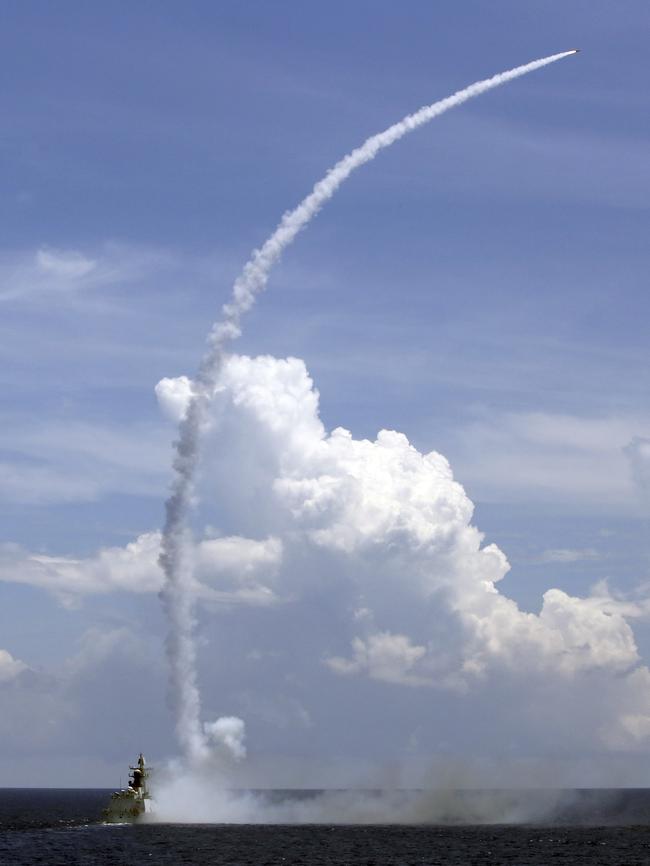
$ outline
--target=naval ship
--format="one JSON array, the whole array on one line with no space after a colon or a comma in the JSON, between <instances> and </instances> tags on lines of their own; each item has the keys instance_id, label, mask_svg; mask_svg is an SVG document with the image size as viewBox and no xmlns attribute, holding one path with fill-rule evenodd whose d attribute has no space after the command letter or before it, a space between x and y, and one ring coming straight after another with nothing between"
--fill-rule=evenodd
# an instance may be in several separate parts
<instances>
[{"instance_id":1,"label":"naval ship","mask_svg":"<svg viewBox=\"0 0 650 866\"><path fill-rule=\"evenodd\" d=\"M141 752L136 765L128 767L131 772L128 787L115 792L111 796L107 808L103 810L103 820L108 823L115 823L136 822L143 814L151 812L151 801L148 786L149 771L146 766L145 760Z\"/></svg>"}]
</instances>

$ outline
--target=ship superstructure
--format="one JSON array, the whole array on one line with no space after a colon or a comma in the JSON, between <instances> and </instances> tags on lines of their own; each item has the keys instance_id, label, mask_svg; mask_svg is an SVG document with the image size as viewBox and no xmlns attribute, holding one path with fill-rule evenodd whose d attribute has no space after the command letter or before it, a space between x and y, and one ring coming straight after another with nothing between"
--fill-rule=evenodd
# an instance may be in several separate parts
<instances>
[{"instance_id":1,"label":"ship superstructure","mask_svg":"<svg viewBox=\"0 0 650 866\"><path fill-rule=\"evenodd\" d=\"M107 808L102 811L105 822L114 823L134 822L139 819L142 815L151 811L151 800L148 785L149 772L143 755L141 752L135 766L128 767L131 772L128 786L112 794Z\"/></svg>"}]
</instances>

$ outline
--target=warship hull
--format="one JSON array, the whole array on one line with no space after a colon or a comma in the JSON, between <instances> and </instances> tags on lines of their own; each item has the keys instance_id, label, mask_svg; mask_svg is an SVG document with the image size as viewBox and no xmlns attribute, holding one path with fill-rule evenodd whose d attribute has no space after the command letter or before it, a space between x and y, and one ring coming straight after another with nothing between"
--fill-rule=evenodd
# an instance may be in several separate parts
<instances>
[{"instance_id":1,"label":"warship hull","mask_svg":"<svg viewBox=\"0 0 650 866\"><path fill-rule=\"evenodd\" d=\"M136 766L130 767L131 773L128 787L114 792L102 814L105 823L132 823L141 820L143 816L151 811L151 801L148 786L149 771L146 767L144 758L141 753Z\"/></svg>"}]
</instances>

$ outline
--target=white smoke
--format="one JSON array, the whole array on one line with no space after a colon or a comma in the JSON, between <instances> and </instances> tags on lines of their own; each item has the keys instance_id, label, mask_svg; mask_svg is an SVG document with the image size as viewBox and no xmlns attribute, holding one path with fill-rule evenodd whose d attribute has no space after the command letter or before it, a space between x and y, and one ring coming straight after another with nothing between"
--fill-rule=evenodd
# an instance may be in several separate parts
<instances>
[{"instance_id":1,"label":"white smoke","mask_svg":"<svg viewBox=\"0 0 650 866\"><path fill-rule=\"evenodd\" d=\"M208 339L208 348L192 386L192 398L180 426L173 465L175 475L167 502L160 563L166 576L162 597L169 621L168 648L171 694L175 707L177 732L183 752L190 761L202 760L207 755L207 743L200 721L200 699L196 671L196 649L193 638L194 625L192 540L187 523L198 456L198 450L202 424L220 372L226 347L240 334L240 319L253 304L258 293L264 289L271 269L286 248L354 170L373 159L378 152L434 118L476 96L574 53L568 51L537 60L476 83L412 114L380 133L371 137L335 165L295 209L286 213L276 229L259 250L255 251L234 284L231 300L223 307L221 320L214 325Z\"/></svg>"},{"instance_id":2,"label":"white smoke","mask_svg":"<svg viewBox=\"0 0 650 866\"><path fill-rule=\"evenodd\" d=\"M572 793L558 790L514 791L440 789L427 791L383 790L363 790L296 792L270 792L230 791L218 787L205 776L190 774L163 779L155 791L155 809L147 818L149 822L217 823L240 824L320 824L348 825L403 824L430 824L445 825L464 824L483 825L547 821L553 819L572 803Z\"/></svg>"}]
</instances>

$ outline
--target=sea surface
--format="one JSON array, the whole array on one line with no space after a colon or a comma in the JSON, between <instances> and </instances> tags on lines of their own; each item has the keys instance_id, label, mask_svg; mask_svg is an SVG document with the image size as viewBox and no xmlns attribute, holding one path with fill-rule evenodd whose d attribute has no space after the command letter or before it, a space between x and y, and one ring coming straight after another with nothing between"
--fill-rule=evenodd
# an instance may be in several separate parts
<instances>
[{"instance_id":1,"label":"sea surface","mask_svg":"<svg viewBox=\"0 0 650 866\"><path fill-rule=\"evenodd\" d=\"M269 825L177 824L102 825L100 813L110 794L110 790L0 789L0 865L16 864L54 866L66 864L223 864L229 866L328 866L334 864L421 866L428 864L577 864L629 866L650 863L650 790L578 791L558 798L559 810L543 823L466 825L462 824ZM301 797L296 793L277 796Z\"/></svg>"}]
</instances>

